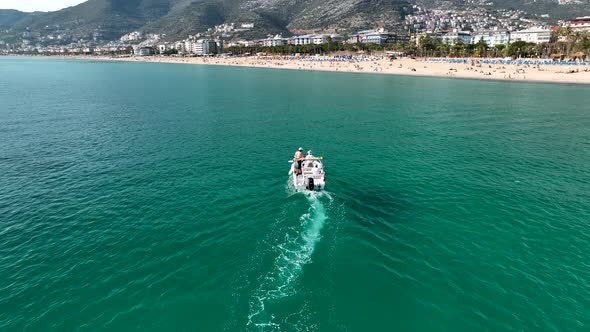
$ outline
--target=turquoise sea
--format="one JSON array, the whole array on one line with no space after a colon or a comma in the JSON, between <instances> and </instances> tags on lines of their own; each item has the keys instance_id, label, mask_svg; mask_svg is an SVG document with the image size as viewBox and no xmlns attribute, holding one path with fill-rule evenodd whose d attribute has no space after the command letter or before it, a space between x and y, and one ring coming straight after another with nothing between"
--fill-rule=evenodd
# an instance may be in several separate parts
<instances>
[{"instance_id":1,"label":"turquoise sea","mask_svg":"<svg viewBox=\"0 0 590 332\"><path fill-rule=\"evenodd\" d=\"M540 84L166 64L151 64L2 57L0 65L0 331L587 331L590 327L590 86ZM288 183L289 160L299 145L325 158L327 192L309 196L294 192Z\"/></svg>"}]
</instances>

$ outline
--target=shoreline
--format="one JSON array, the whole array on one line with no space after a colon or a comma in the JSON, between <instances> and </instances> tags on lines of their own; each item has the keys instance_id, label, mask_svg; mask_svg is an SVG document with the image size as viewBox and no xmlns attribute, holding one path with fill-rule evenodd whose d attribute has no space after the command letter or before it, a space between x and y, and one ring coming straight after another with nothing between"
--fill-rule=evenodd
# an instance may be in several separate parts
<instances>
[{"instance_id":1,"label":"shoreline","mask_svg":"<svg viewBox=\"0 0 590 332\"><path fill-rule=\"evenodd\" d=\"M216 57L205 58L201 57L163 57L159 56L139 57L80 56L58 56L58 58L67 59L130 62L210 65L237 67L279 69L332 72L372 74L412 76L486 80L510 82L524 82L570 84L590 84L590 66L531 65L511 64L498 65L461 63L428 62L423 59L417 59L403 58L394 60L373 58L365 61L337 61L323 57L303 57L299 58L266 56L262 57L253 56L247 57L230 57L226 58Z\"/></svg>"}]
</instances>

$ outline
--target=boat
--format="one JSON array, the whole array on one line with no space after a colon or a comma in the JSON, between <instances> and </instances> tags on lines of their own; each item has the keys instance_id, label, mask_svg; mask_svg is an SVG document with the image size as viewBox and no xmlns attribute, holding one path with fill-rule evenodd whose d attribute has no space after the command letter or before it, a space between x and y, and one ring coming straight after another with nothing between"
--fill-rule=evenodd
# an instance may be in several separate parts
<instances>
[{"instance_id":1,"label":"boat","mask_svg":"<svg viewBox=\"0 0 590 332\"><path fill-rule=\"evenodd\" d=\"M301 158L301 166L299 169L299 162L294 159L290 161L291 165L291 168L288 174L291 176L292 182L296 190L301 191L307 190L310 191L319 191L325 188L325 180L326 180L323 162L323 157L313 158Z\"/></svg>"}]
</instances>

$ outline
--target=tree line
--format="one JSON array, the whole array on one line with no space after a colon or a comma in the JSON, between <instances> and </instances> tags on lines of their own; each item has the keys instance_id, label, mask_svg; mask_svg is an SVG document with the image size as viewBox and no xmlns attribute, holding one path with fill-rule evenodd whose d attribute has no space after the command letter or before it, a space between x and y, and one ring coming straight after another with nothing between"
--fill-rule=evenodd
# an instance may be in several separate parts
<instances>
[{"instance_id":1,"label":"tree line","mask_svg":"<svg viewBox=\"0 0 590 332\"><path fill-rule=\"evenodd\" d=\"M323 55L338 52L364 52L370 54L376 52L380 52L389 50L402 51L408 50L412 48L412 43L407 42L401 43L389 43L385 44L367 43L346 43L328 40L326 43L320 44L294 45L266 46L259 45L249 46L237 46L225 48L225 52L228 52L237 55L264 53L278 55L291 55L295 54L310 55Z\"/></svg>"}]
</instances>

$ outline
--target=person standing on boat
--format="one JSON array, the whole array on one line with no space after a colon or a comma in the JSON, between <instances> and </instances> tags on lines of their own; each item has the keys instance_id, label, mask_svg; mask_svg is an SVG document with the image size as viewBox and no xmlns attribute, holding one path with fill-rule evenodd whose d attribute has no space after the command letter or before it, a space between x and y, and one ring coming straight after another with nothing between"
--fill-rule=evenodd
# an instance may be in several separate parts
<instances>
[{"instance_id":1,"label":"person standing on boat","mask_svg":"<svg viewBox=\"0 0 590 332\"><path fill-rule=\"evenodd\" d=\"M298 165L298 169L301 169L301 165L304 158L303 149L300 147L296 152L294 156L294 160L296 161Z\"/></svg>"}]
</instances>

